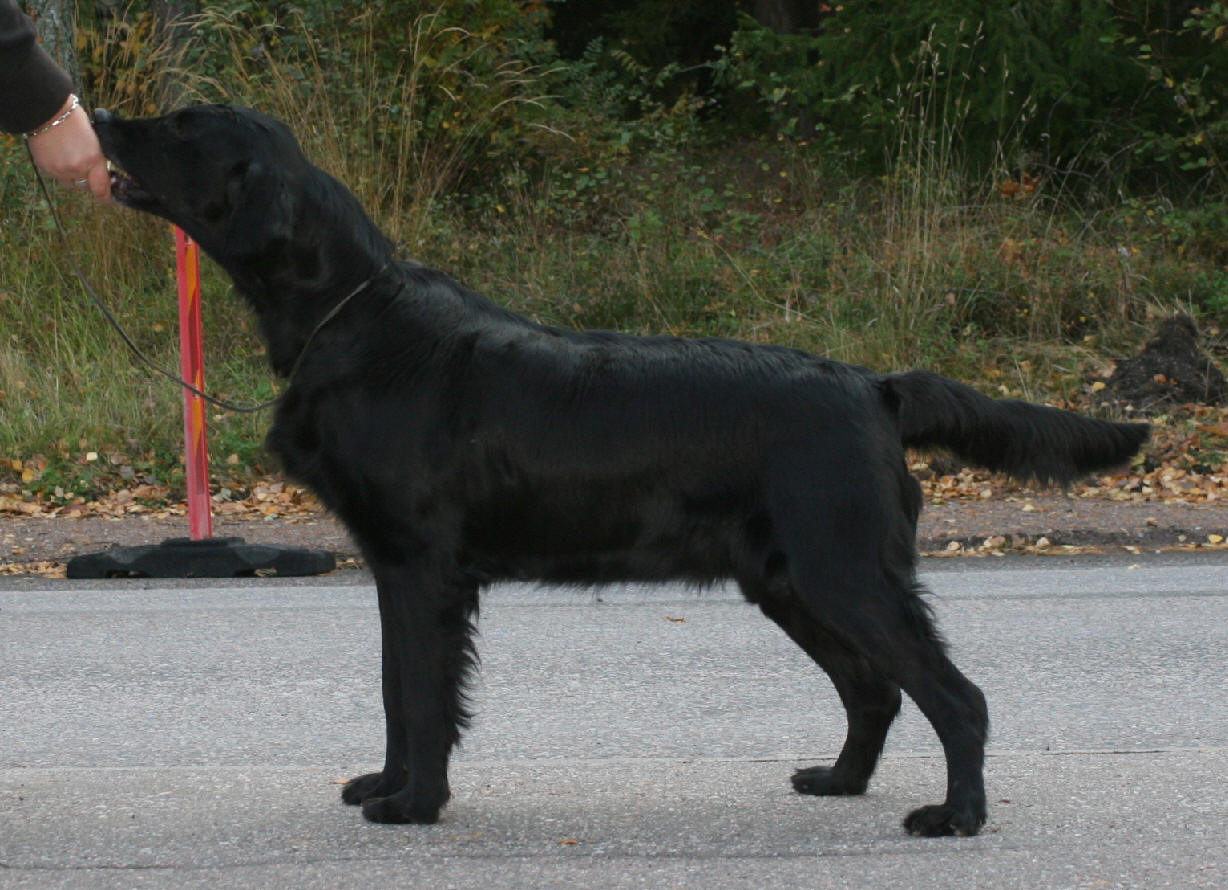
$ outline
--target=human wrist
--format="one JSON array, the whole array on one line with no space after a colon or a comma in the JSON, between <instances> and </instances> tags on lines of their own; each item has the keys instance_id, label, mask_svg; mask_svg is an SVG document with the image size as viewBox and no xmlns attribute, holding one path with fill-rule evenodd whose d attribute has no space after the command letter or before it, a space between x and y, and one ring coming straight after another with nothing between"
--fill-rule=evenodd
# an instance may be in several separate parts
<instances>
[{"instance_id":1,"label":"human wrist","mask_svg":"<svg viewBox=\"0 0 1228 890\"><path fill-rule=\"evenodd\" d=\"M80 106L80 99L74 94L70 93L57 115L38 127L24 134L25 139L29 140L49 132L67 121Z\"/></svg>"}]
</instances>

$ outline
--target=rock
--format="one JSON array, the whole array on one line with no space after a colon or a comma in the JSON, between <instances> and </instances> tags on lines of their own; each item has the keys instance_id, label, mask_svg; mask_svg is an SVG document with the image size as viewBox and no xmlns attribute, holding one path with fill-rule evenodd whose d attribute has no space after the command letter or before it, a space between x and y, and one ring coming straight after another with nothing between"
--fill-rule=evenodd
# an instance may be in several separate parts
<instances>
[{"instance_id":1,"label":"rock","mask_svg":"<svg viewBox=\"0 0 1228 890\"><path fill-rule=\"evenodd\" d=\"M1129 405L1140 411L1191 403L1218 405L1228 400L1228 382L1213 362L1199 351L1197 327L1189 316L1177 315L1162 323L1155 336L1137 356L1118 360L1114 371L1096 397L1101 403L1121 407Z\"/></svg>"}]
</instances>

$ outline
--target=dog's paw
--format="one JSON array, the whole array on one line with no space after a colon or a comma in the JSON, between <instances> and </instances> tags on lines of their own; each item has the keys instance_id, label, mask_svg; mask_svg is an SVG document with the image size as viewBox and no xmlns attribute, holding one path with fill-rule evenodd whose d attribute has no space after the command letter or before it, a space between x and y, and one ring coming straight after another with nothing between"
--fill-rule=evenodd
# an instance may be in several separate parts
<instances>
[{"instance_id":1,"label":"dog's paw","mask_svg":"<svg viewBox=\"0 0 1228 890\"><path fill-rule=\"evenodd\" d=\"M839 774L833 767L816 766L797 770L791 780L795 791L802 794L826 796L849 795L864 794L868 783L863 779L853 779Z\"/></svg>"},{"instance_id":2,"label":"dog's paw","mask_svg":"<svg viewBox=\"0 0 1228 890\"><path fill-rule=\"evenodd\" d=\"M403 793L388 797L370 798L364 801L362 805L363 816L369 821L384 824L436 824L443 804L429 805L418 804Z\"/></svg>"},{"instance_id":3,"label":"dog's paw","mask_svg":"<svg viewBox=\"0 0 1228 890\"><path fill-rule=\"evenodd\" d=\"M904 827L909 834L928 837L949 836L972 836L977 834L986 821L986 814L973 808L961 808L946 803L917 808L904 819Z\"/></svg>"},{"instance_id":4,"label":"dog's paw","mask_svg":"<svg viewBox=\"0 0 1228 890\"><path fill-rule=\"evenodd\" d=\"M346 782L341 791L343 803L350 805L360 805L370 798L390 796L400 790L400 786L394 787L387 787L384 782L384 775L381 771L355 777Z\"/></svg>"}]
</instances>

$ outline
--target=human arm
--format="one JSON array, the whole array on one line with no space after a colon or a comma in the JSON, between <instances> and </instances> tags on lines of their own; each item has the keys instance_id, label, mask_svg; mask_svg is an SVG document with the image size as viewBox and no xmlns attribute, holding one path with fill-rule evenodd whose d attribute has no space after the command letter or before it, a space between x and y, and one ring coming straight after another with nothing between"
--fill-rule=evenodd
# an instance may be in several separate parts
<instances>
[{"instance_id":1,"label":"human arm","mask_svg":"<svg viewBox=\"0 0 1228 890\"><path fill-rule=\"evenodd\" d=\"M33 23L22 13L15 0L0 0L0 128L11 133L26 133L31 154L37 166L65 185L87 184L97 199L109 200L110 184L105 160L85 109L75 105L69 77L38 44Z\"/></svg>"}]
</instances>

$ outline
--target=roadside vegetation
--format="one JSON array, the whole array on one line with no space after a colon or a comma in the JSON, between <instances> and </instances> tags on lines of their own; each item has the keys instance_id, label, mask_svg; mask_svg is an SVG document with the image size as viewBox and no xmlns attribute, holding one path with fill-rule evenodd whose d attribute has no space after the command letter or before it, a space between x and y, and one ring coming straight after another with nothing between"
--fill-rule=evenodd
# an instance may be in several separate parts
<instances>
[{"instance_id":1,"label":"roadside vegetation","mask_svg":"<svg viewBox=\"0 0 1228 890\"><path fill-rule=\"evenodd\" d=\"M817 31L780 35L726 4L640 2L600 15L593 3L390 2L220 3L167 32L136 2L124 17L81 16L78 43L88 103L133 116L192 101L238 101L288 121L313 160L348 184L406 256L445 270L504 305L550 324L781 343L886 370L927 366L996 394L1078 405L1117 355L1133 353L1160 319L1179 311L1195 317L1213 349L1228 318L1228 180L1220 158L1228 147L1228 6L1148 2L1122 13L1111 5L1054 2L1026 15L1009 3L864 3L830 7ZM136 364L81 290L18 140L4 140L0 202L0 493L8 500L68 506L127 492L159 502L179 496L182 429L177 388ZM89 278L139 345L163 366L178 366L173 242L165 224L53 188L69 242ZM255 403L278 392L253 325L220 271L205 262L206 385L224 398ZM267 417L211 412L214 488L244 499L275 474L261 446ZM1212 470L1228 431L1205 416L1195 424L1226 434L1203 434ZM689 28L722 41L697 48L682 39Z\"/></svg>"}]
</instances>

